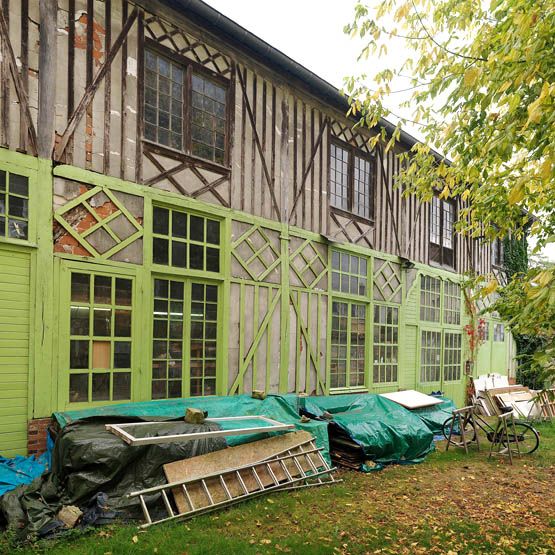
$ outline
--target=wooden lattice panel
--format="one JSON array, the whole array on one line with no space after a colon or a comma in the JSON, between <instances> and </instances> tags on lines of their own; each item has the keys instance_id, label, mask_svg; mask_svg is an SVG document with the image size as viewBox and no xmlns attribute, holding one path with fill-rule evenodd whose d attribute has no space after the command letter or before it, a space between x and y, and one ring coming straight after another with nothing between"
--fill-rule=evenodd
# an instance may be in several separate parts
<instances>
[{"instance_id":1,"label":"wooden lattice panel","mask_svg":"<svg viewBox=\"0 0 555 555\"><path fill-rule=\"evenodd\" d=\"M144 151L145 158L143 168L144 175L143 184L149 186L181 194L210 202L215 202L226 207L230 207L230 177L228 172L222 175L198 166L190 158L173 158L162 154L153 149L146 147Z\"/></svg>"},{"instance_id":2,"label":"wooden lattice panel","mask_svg":"<svg viewBox=\"0 0 555 555\"><path fill-rule=\"evenodd\" d=\"M332 136L344 141L355 146L365 152L371 154L372 150L369 145L369 139L361 134L353 131L352 127L340 123L336 121L333 121L330 126Z\"/></svg>"},{"instance_id":3,"label":"wooden lattice panel","mask_svg":"<svg viewBox=\"0 0 555 555\"><path fill-rule=\"evenodd\" d=\"M368 224L360 222L355 218L350 218L343 215L337 214L332 211L331 214L330 238L338 242L345 242L362 245L366 247L373 248L373 241L374 231L372 226Z\"/></svg>"},{"instance_id":4,"label":"wooden lattice panel","mask_svg":"<svg viewBox=\"0 0 555 555\"><path fill-rule=\"evenodd\" d=\"M190 59L207 68L223 76L230 76L232 69L231 61L226 56L180 29L174 26L156 15L147 14L144 21L145 31L145 35L175 52Z\"/></svg>"},{"instance_id":5,"label":"wooden lattice panel","mask_svg":"<svg viewBox=\"0 0 555 555\"><path fill-rule=\"evenodd\" d=\"M280 247L279 236L277 232L270 230L259 225L251 225L234 222L233 229L232 255L235 262L232 269L233 274L237 277L243 277L257 281L268 281L274 283L279 283Z\"/></svg>"},{"instance_id":6,"label":"wooden lattice panel","mask_svg":"<svg viewBox=\"0 0 555 555\"><path fill-rule=\"evenodd\" d=\"M88 256L103 259L115 258L122 259L116 255L126 250L143 236L142 217L133 214L131 208L127 208L125 198L132 197L130 201L134 204L140 203L142 212L142 200L132 195L118 194L106 188L98 186L86 188L85 192L61 207L55 212L54 217L57 227L54 234L55 251ZM122 260L142 263L142 247L136 255L136 260Z\"/></svg>"},{"instance_id":7,"label":"wooden lattice panel","mask_svg":"<svg viewBox=\"0 0 555 555\"><path fill-rule=\"evenodd\" d=\"M308 239L303 239L295 237L291 237L290 246L290 265L291 271L290 278L292 286L304 287L310 289L314 288L323 289L327 289L327 254L325 246Z\"/></svg>"},{"instance_id":8,"label":"wooden lattice panel","mask_svg":"<svg viewBox=\"0 0 555 555\"><path fill-rule=\"evenodd\" d=\"M401 303L402 297L402 286L400 266L392 262L376 258L374 261L374 273L373 277L374 299L378 301Z\"/></svg>"}]
</instances>

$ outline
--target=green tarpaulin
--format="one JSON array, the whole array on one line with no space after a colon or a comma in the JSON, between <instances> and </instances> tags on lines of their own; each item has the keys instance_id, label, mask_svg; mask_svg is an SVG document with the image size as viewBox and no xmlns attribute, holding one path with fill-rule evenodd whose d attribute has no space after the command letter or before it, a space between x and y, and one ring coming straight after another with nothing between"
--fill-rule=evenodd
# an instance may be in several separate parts
<instances>
[{"instance_id":1,"label":"green tarpaulin","mask_svg":"<svg viewBox=\"0 0 555 555\"><path fill-rule=\"evenodd\" d=\"M301 422L298 410L298 399L296 395L289 395L269 395L263 400L255 399L248 395L200 397L153 401L113 405L82 410L54 413L55 418L62 428L70 423L90 418L96 419L101 418L108 423L111 418L120 420L124 418L147 421L162 421L183 419L187 408L195 408L208 412L208 418L232 416L252 416L263 415L286 424L293 424L298 429L308 431L315 437L317 446L324 449L323 454L329 463L329 447L326 423L315 421L305 423ZM231 436L226 437L227 445L232 446L268 437L269 433L261 433L249 435Z\"/></svg>"},{"instance_id":2,"label":"green tarpaulin","mask_svg":"<svg viewBox=\"0 0 555 555\"><path fill-rule=\"evenodd\" d=\"M382 464L386 463L419 462L434 449L433 433L420 417L396 403L378 395L372 394L342 395L324 397L308 397L300 399L302 409L313 416L322 417L326 411L331 414L333 422L341 428L358 444L362 447L364 454L369 460Z\"/></svg>"}]
</instances>

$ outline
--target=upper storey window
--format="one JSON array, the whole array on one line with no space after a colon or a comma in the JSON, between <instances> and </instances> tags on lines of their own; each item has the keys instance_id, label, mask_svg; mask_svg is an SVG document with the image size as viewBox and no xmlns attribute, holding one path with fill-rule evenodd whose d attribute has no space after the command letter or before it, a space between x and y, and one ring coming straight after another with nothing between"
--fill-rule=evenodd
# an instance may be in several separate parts
<instances>
[{"instance_id":1,"label":"upper storey window","mask_svg":"<svg viewBox=\"0 0 555 555\"><path fill-rule=\"evenodd\" d=\"M455 206L451 201L433 197L431 206L429 226L430 246L430 260L449 267L454 268L454 258L455 240L454 236Z\"/></svg>"},{"instance_id":2,"label":"upper storey window","mask_svg":"<svg viewBox=\"0 0 555 555\"><path fill-rule=\"evenodd\" d=\"M504 266L504 254L503 241L499 238L495 238L491 244L491 262L493 266L502 267Z\"/></svg>"},{"instance_id":3,"label":"upper storey window","mask_svg":"<svg viewBox=\"0 0 555 555\"><path fill-rule=\"evenodd\" d=\"M373 159L369 156L356 148L342 143L332 142L330 146L330 202L333 207L356 215L369 220L373 218L373 200L374 168Z\"/></svg>"},{"instance_id":4,"label":"upper storey window","mask_svg":"<svg viewBox=\"0 0 555 555\"><path fill-rule=\"evenodd\" d=\"M227 120L227 87L215 78L203 73L185 62L180 63L153 50L145 49L144 107L144 135L147 140L209 160L221 165L226 164Z\"/></svg>"},{"instance_id":5,"label":"upper storey window","mask_svg":"<svg viewBox=\"0 0 555 555\"><path fill-rule=\"evenodd\" d=\"M28 216L29 186L28 177L0 170L0 237L5 237L15 239L28 239Z\"/></svg>"}]
</instances>

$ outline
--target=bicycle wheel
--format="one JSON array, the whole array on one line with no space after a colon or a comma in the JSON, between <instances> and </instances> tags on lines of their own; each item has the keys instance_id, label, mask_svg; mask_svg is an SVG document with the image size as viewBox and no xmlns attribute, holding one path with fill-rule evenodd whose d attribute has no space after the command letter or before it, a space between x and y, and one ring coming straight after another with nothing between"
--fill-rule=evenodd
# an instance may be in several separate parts
<instances>
[{"instance_id":1,"label":"bicycle wheel","mask_svg":"<svg viewBox=\"0 0 555 555\"><path fill-rule=\"evenodd\" d=\"M511 446L513 452L517 452L517 447L516 442L518 439L518 447L521 454L532 454L539 446L539 433L530 425L523 422L515 421L514 425L516 430L516 438L512 427L509 423L508 427L509 429L508 440L501 441L505 447Z\"/></svg>"},{"instance_id":2,"label":"bicycle wheel","mask_svg":"<svg viewBox=\"0 0 555 555\"><path fill-rule=\"evenodd\" d=\"M469 422L466 422L464 428L464 434L465 442L463 441L463 437L458 420L453 416L445 421L442 428L442 432L445 438L449 443L458 447L464 447L464 443L469 444L475 440L475 432L472 426ZM451 427L453 422L453 431L451 432ZM451 438L449 440L450 433L451 433Z\"/></svg>"}]
</instances>

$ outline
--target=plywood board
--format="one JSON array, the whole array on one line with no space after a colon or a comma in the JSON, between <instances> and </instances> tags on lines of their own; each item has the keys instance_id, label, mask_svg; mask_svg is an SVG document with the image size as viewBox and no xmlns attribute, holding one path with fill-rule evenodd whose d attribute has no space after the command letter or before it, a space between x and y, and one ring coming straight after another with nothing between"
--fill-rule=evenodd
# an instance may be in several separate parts
<instances>
[{"instance_id":1,"label":"plywood board","mask_svg":"<svg viewBox=\"0 0 555 555\"><path fill-rule=\"evenodd\" d=\"M380 395L408 409L416 409L431 406L442 403L444 401L438 398L413 390L404 390L406 391L401 391L389 393L382 393Z\"/></svg>"},{"instance_id":2,"label":"plywood board","mask_svg":"<svg viewBox=\"0 0 555 555\"><path fill-rule=\"evenodd\" d=\"M257 463L288 450L295 452L299 445L313 439L311 433L299 431L233 447L203 455L166 464L164 470L168 483L194 479L217 473L222 473L230 469ZM195 508L200 508L209 504L206 493L199 484L193 484L187 488ZM227 495L218 478L206 479L206 484L215 503L227 500ZM177 487L172 490L177 507L181 513L191 510L182 489ZM258 490L259 486L251 470L244 470L239 473L249 492ZM273 483L273 479L265 465L257 465L256 469L261 481L265 486ZM237 478L226 479L227 486L233 497L243 494L243 490ZM270 467L278 480L282 481L286 479L285 473L277 463L270 463ZM300 476L300 471L292 460L286 464L289 472L294 478ZM312 470L309 461L301 462L303 471ZM313 464L318 465L317 457L312 455Z\"/></svg>"}]
</instances>

